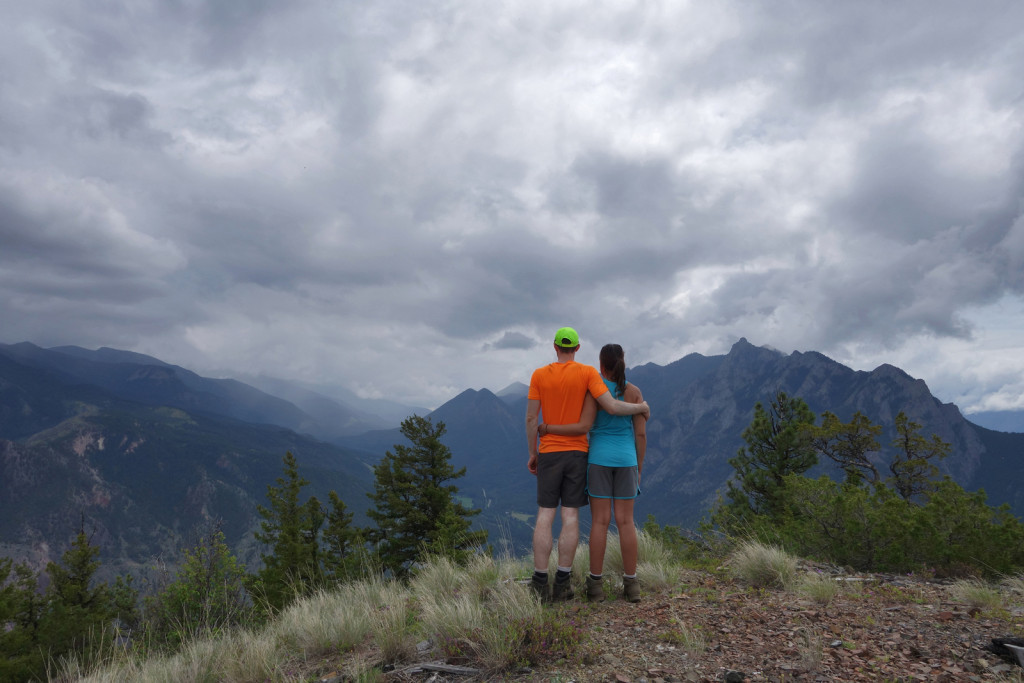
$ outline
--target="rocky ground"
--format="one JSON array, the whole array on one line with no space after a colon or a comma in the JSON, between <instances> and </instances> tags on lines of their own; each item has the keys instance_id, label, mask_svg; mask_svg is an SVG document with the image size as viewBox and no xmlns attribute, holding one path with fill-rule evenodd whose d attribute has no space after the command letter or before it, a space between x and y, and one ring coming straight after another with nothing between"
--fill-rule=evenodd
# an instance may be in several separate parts
<instances>
[{"instance_id":1,"label":"rocky ground","mask_svg":"<svg viewBox=\"0 0 1024 683\"><path fill-rule=\"evenodd\" d=\"M489 676L469 669L446 670L412 665L392 671L387 678L398 681L428 681L511 680L529 682L609 681L619 683L649 683L730 681L1001 681L1024 683L1024 670L983 649L993 637L1024 636L1024 612L1020 600L980 609L952 596L949 583L909 577L875 576L838 576L844 589L827 604L783 590L754 589L714 573L685 571L680 583L663 592L649 592L639 605L615 599L594 605L577 602L549 609L569 609L587 634L576 656L534 669Z\"/></svg>"}]
</instances>

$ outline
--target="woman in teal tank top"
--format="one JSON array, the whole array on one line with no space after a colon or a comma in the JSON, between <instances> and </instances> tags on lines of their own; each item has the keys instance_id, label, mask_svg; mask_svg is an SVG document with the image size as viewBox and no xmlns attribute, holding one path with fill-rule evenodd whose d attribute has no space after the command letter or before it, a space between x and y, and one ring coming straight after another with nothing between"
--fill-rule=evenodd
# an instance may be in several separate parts
<instances>
[{"instance_id":1,"label":"woman in teal tank top","mask_svg":"<svg viewBox=\"0 0 1024 683\"><path fill-rule=\"evenodd\" d=\"M613 514L618 529L623 565L623 584L626 598L632 602L640 601L640 591L636 573L638 551L637 536L633 515L634 501L639 492L639 482L646 450L646 420L641 416L615 416L598 409L595 399L588 395L580 422L570 425L541 425L541 433L572 435L589 432L588 483L592 521L590 540L590 574L587 578L587 596L592 601L603 601L603 562L607 541L607 533ZM626 382L624 352L619 344L607 344L600 351L601 375L615 398L632 403L641 403L643 399L639 388Z\"/></svg>"}]
</instances>

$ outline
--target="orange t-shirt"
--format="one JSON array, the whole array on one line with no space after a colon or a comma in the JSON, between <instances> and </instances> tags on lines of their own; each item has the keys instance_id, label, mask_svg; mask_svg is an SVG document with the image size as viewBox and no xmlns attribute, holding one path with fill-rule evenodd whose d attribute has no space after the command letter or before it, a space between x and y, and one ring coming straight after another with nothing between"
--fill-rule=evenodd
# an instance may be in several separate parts
<instances>
[{"instance_id":1,"label":"orange t-shirt","mask_svg":"<svg viewBox=\"0 0 1024 683\"><path fill-rule=\"evenodd\" d=\"M609 391L597 370L590 366L572 361L564 363L552 363L535 370L531 378L527 399L541 401L542 422L549 424L571 424L579 421L586 395L589 391L595 398ZM548 434L541 438L539 452L576 451L588 452L587 435L567 436Z\"/></svg>"}]
</instances>

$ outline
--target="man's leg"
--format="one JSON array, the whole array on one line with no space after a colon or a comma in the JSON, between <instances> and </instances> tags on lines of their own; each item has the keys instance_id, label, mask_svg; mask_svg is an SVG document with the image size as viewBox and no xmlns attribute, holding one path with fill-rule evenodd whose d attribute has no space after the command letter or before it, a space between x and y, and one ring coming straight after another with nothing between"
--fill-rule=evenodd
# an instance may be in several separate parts
<instances>
[{"instance_id":1,"label":"man's leg","mask_svg":"<svg viewBox=\"0 0 1024 683\"><path fill-rule=\"evenodd\" d=\"M578 541L578 508L568 507L563 503L561 516L562 524L558 545L558 568L552 588L552 600L556 602L574 599L571 570Z\"/></svg>"},{"instance_id":2,"label":"man's leg","mask_svg":"<svg viewBox=\"0 0 1024 683\"><path fill-rule=\"evenodd\" d=\"M567 452L561 485L562 523L558 546L558 563L560 568L571 568L577 547L579 535L579 508L584 507L588 504L587 487L587 453L582 451Z\"/></svg>"},{"instance_id":3,"label":"man's leg","mask_svg":"<svg viewBox=\"0 0 1024 683\"><path fill-rule=\"evenodd\" d=\"M563 505L561 509L562 525L558 545L558 567L572 567L578 543L578 520L579 512L578 508L568 508ZM549 526L549 539L550 537L550 524ZM550 542L548 548L550 552Z\"/></svg>"},{"instance_id":4,"label":"man's leg","mask_svg":"<svg viewBox=\"0 0 1024 683\"><path fill-rule=\"evenodd\" d=\"M555 508L539 507L534 531L533 544L535 571L531 579L530 586L535 591L543 603L551 599L548 575L548 566L553 544L552 535L552 526L555 514Z\"/></svg>"},{"instance_id":5,"label":"man's leg","mask_svg":"<svg viewBox=\"0 0 1024 683\"><path fill-rule=\"evenodd\" d=\"M552 527L556 508L539 507L533 537L533 547L535 571L547 572L553 545Z\"/></svg>"}]
</instances>

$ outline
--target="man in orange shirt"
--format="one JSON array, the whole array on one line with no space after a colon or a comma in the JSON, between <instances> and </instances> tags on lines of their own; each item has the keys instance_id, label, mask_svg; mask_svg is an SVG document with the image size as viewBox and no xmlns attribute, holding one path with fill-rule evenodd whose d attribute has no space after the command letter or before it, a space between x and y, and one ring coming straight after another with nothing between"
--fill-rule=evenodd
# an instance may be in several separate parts
<instances>
[{"instance_id":1,"label":"man in orange shirt","mask_svg":"<svg viewBox=\"0 0 1024 683\"><path fill-rule=\"evenodd\" d=\"M558 544L558 567L552 591L552 600L570 600L574 594L571 582L571 569L578 541L578 510L587 504L586 477L588 444L586 435L566 436L547 434L541 437L538 449L538 417L542 412L545 424L571 424L579 422L585 398L588 392L592 394L601 408L614 415L650 414L647 402L635 404L614 399L595 368L575 362L575 354L580 348L578 334L568 326L556 331L554 343L557 361L534 371L529 386L526 425L529 455L528 470L538 478L538 512L533 538L535 570L530 586L545 600L548 595L548 565L553 544L552 527L556 511L561 503L562 526Z\"/></svg>"}]
</instances>

